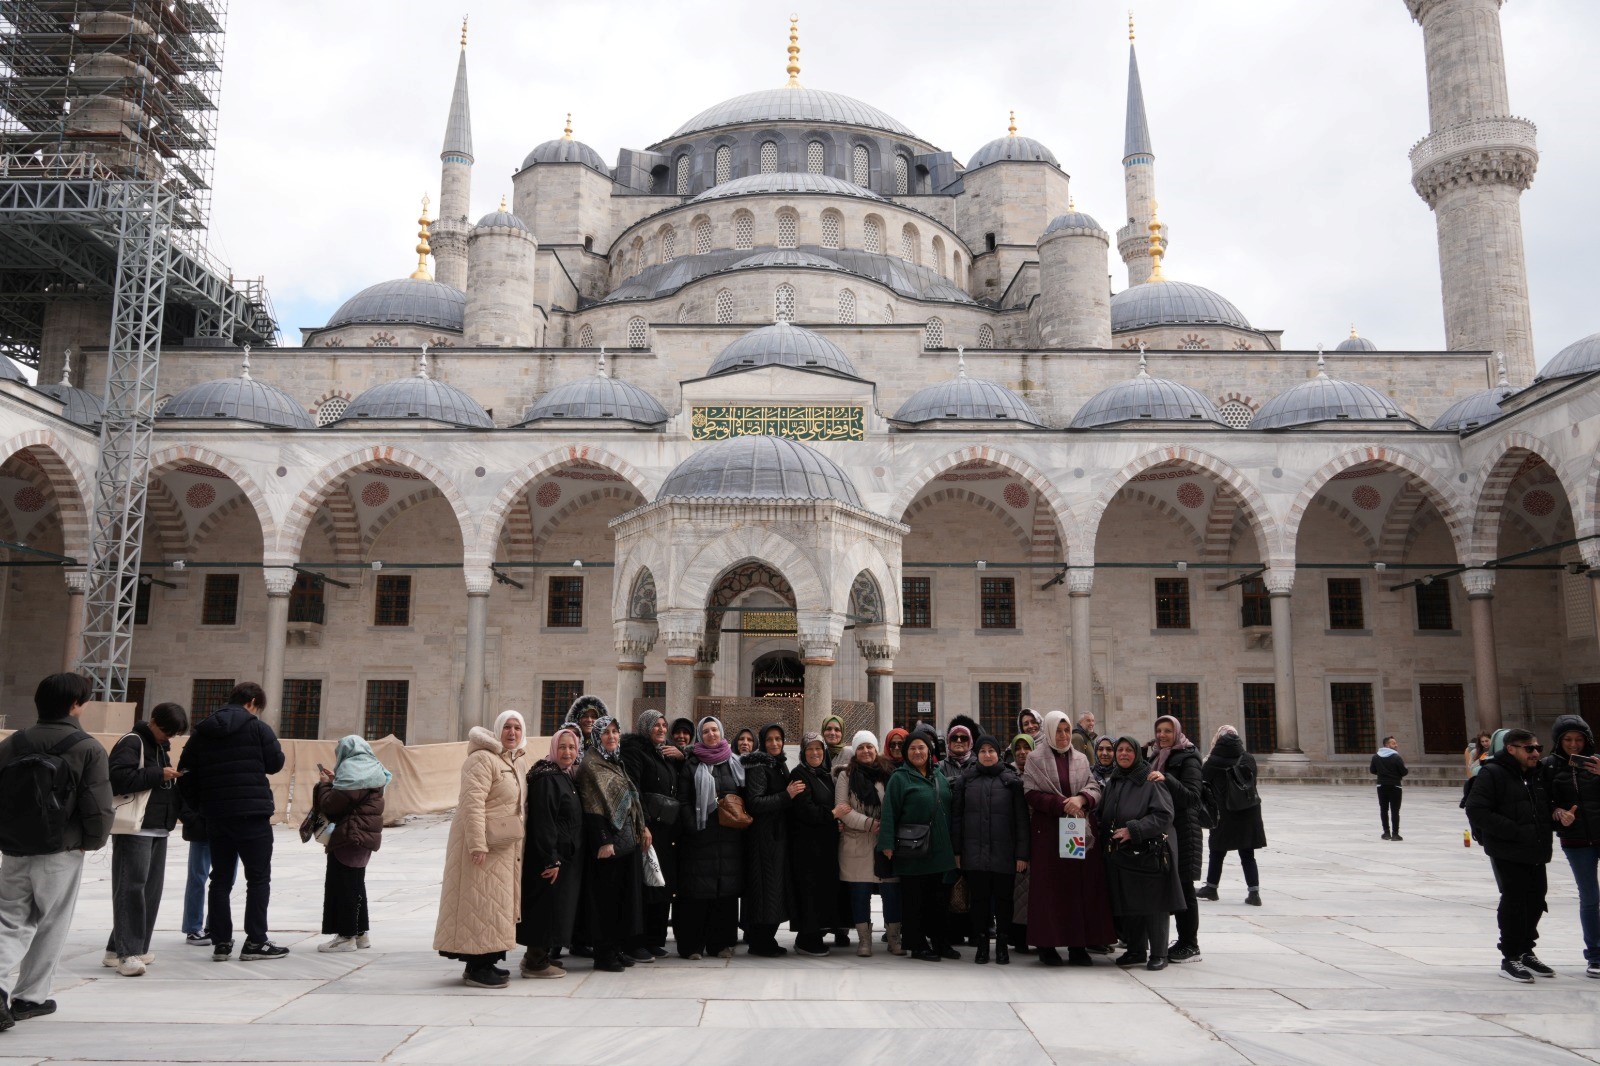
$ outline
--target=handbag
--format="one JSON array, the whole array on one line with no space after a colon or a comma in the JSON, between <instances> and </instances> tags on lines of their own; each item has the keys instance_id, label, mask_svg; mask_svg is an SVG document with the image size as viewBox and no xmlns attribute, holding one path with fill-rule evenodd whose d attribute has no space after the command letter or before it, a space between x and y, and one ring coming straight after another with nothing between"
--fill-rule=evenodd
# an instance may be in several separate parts
<instances>
[{"instance_id":1,"label":"handbag","mask_svg":"<svg viewBox=\"0 0 1600 1066\"><path fill-rule=\"evenodd\" d=\"M312 839L322 845L325 849L331 846L331 841L337 827L337 823L324 819L324 824L313 834Z\"/></svg>"},{"instance_id":2,"label":"handbag","mask_svg":"<svg viewBox=\"0 0 1600 1066\"><path fill-rule=\"evenodd\" d=\"M894 856L895 861L903 859L913 860L927 857L931 852L931 824L904 823L896 826Z\"/></svg>"},{"instance_id":3,"label":"handbag","mask_svg":"<svg viewBox=\"0 0 1600 1066\"><path fill-rule=\"evenodd\" d=\"M726 828L740 830L749 828L753 823L753 818L746 810L742 797L735 793L728 793L719 799L717 805L717 819L719 824Z\"/></svg>"},{"instance_id":4,"label":"handbag","mask_svg":"<svg viewBox=\"0 0 1600 1066\"><path fill-rule=\"evenodd\" d=\"M112 835L126 835L137 834L142 828L142 824L151 794L150 789L137 792L113 796L114 817L111 831ZM139 741L139 770L145 769L145 753L143 741L136 733L130 733L121 738L134 737Z\"/></svg>"},{"instance_id":5,"label":"handbag","mask_svg":"<svg viewBox=\"0 0 1600 1066\"><path fill-rule=\"evenodd\" d=\"M645 849L644 856L644 884L649 887L662 888L666 887L666 879L653 845Z\"/></svg>"},{"instance_id":6,"label":"handbag","mask_svg":"<svg viewBox=\"0 0 1600 1066\"><path fill-rule=\"evenodd\" d=\"M659 793L641 793L641 799L647 822L651 822L670 825L677 824L682 803L673 797Z\"/></svg>"},{"instance_id":7,"label":"handbag","mask_svg":"<svg viewBox=\"0 0 1600 1066\"><path fill-rule=\"evenodd\" d=\"M948 910L952 914L964 914L970 911L970 895L969 886L963 873L957 877L950 890Z\"/></svg>"},{"instance_id":8,"label":"handbag","mask_svg":"<svg viewBox=\"0 0 1600 1066\"><path fill-rule=\"evenodd\" d=\"M1144 876L1158 876L1168 874L1171 868L1171 854L1167 837L1164 833L1160 838L1150 840L1114 845L1108 849L1108 862L1122 873Z\"/></svg>"},{"instance_id":9,"label":"handbag","mask_svg":"<svg viewBox=\"0 0 1600 1066\"><path fill-rule=\"evenodd\" d=\"M309 843L332 823L313 805L307 812L299 827L299 836L303 843Z\"/></svg>"},{"instance_id":10,"label":"handbag","mask_svg":"<svg viewBox=\"0 0 1600 1066\"><path fill-rule=\"evenodd\" d=\"M524 824L519 812L509 812L489 815L486 820L485 829L485 839L487 847L491 850L499 850L510 846L522 840L524 836Z\"/></svg>"}]
</instances>

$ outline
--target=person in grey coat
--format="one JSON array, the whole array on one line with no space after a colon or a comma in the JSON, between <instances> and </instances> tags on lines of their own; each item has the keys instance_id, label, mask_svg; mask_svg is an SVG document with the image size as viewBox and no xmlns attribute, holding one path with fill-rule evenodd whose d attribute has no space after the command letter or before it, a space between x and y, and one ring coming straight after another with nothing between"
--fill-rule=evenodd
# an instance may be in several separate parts
<instances>
[{"instance_id":1,"label":"person in grey coat","mask_svg":"<svg viewBox=\"0 0 1600 1066\"><path fill-rule=\"evenodd\" d=\"M1115 962L1123 968L1144 964L1151 971L1167 967L1169 915L1186 907L1180 876L1177 843L1172 832L1175 808L1171 795L1161 783L1150 780L1150 767L1137 740L1125 735L1117 740L1114 751L1115 768L1096 813L1108 853L1108 870L1113 911L1120 921L1128 949Z\"/></svg>"},{"instance_id":2,"label":"person in grey coat","mask_svg":"<svg viewBox=\"0 0 1600 1066\"><path fill-rule=\"evenodd\" d=\"M978 946L974 962L985 965L989 960L988 930L992 918L996 934L995 963L1008 964L1016 876L1026 871L1030 852L1030 820L1019 775L1001 761L999 742L986 734L977 740L977 762L953 785L952 848L969 890L971 930Z\"/></svg>"}]
</instances>

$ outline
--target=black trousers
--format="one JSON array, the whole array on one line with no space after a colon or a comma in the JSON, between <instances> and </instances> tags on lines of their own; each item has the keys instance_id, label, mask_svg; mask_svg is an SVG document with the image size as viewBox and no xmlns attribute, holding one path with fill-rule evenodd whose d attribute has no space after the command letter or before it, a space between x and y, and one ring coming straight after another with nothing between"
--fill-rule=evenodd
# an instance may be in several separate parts
<instances>
[{"instance_id":1,"label":"black trousers","mask_svg":"<svg viewBox=\"0 0 1600 1066\"><path fill-rule=\"evenodd\" d=\"M664 948L668 934L669 920L672 904L670 900L652 902L647 892L645 901L642 906L642 933L629 938L626 947Z\"/></svg>"},{"instance_id":2,"label":"black trousers","mask_svg":"<svg viewBox=\"0 0 1600 1066\"><path fill-rule=\"evenodd\" d=\"M1398 833L1400 829L1400 813L1403 791L1402 786L1381 784L1376 786L1383 832L1388 833Z\"/></svg>"},{"instance_id":3,"label":"black trousers","mask_svg":"<svg viewBox=\"0 0 1600 1066\"><path fill-rule=\"evenodd\" d=\"M1008 935L1014 912L1015 874L967 870L963 872L968 886L970 930L975 939L986 940L991 918L998 937L1004 937Z\"/></svg>"},{"instance_id":4,"label":"black trousers","mask_svg":"<svg viewBox=\"0 0 1600 1066\"><path fill-rule=\"evenodd\" d=\"M1130 952L1137 954L1146 954L1151 958L1166 958L1168 950L1169 915L1163 913L1147 915L1119 915L1116 920L1117 927Z\"/></svg>"},{"instance_id":5,"label":"black trousers","mask_svg":"<svg viewBox=\"0 0 1600 1066\"><path fill-rule=\"evenodd\" d=\"M1176 928L1176 941L1181 945L1198 948L1199 907L1194 883L1181 873L1188 866L1180 845L1180 879L1186 907L1173 915Z\"/></svg>"},{"instance_id":6,"label":"black trousers","mask_svg":"<svg viewBox=\"0 0 1600 1066\"><path fill-rule=\"evenodd\" d=\"M327 857L321 933L353 938L369 931L368 903L365 885L365 867L347 866L330 853Z\"/></svg>"},{"instance_id":7,"label":"black trousers","mask_svg":"<svg viewBox=\"0 0 1600 1066\"><path fill-rule=\"evenodd\" d=\"M902 930L903 944L908 952L926 951L930 945L934 951L941 951L950 947L948 928L948 888L944 883L944 873L900 875L903 926Z\"/></svg>"},{"instance_id":8,"label":"black trousers","mask_svg":"<svg viewBox=\"0 0 1600 1066\"><path fill-rule=\"evenodd\" d=\"M685 956L695 953L713 954L734 946L738 938L737 926L739 899L736 895L711 899L694 899L679 897L676 901L676 927L678 952Z\"/></svg>"},{"instance_id":9,"label":"black trousers","mask_svg":"<svg viewBox=\"0 0 1600 1066\"><path fill-rule=\"evenodd\" d=\"M208 925L214 944L233 941L234 927L230 899L238 865L242 863L247 884L244 924L247 943L262 943L268 939L267 915L270 898L271 866L274 838L269 818L264 817L224 820L211 819L208 823L212 860L208 901Z\"/></svg>"},{"instance_id":10,"label":"black trousers","mask_svg":"<svg viewBox=\"0 0 1600 1066\"><path fill-rule=\"evenodd\" d=\"M1500 892L1500 899L1497 914L1500 937L1499 948L1504 958L1518 958L1533 951L1538 937L1538 925L1542 914L1546 911L1547 869L1544 864L1523 863L1491 858L1491 864Z\"/></svg>"}]
</instances>

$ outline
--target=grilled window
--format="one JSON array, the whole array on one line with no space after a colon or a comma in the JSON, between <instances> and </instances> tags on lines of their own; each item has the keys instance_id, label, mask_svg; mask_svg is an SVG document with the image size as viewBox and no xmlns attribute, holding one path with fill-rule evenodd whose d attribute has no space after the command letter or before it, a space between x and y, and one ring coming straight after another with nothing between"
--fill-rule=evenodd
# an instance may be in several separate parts
<instances>
[{"instance_id":1,"label":"grilled window","mask_svg":"<svg viewBox=\"0 0 1600 1066\"><path fill-rule=\"evenodd\" d=\"M1241 582L1241 627L1271 626L1270 593L1261 578L1253 577Z\"/></svg>"},{"instance_id":2,"label":"grilled window","mask_svg":"<svg viewBox=\"0 0 1600 1066\"><path fill-rule=\"evenodd\" d=\"M894 181L895 195L907 195L909 191L909 162L906 156L897 154L894 161Z\"/></svg>"},{"instance_id":3,"label":"grilled window","mask_svg":"<svg viewBox=\"0 0 1600 1066\"><path fill-rule=\"evenodd\" d=\"M748 212L742 211L735 216L735 250L750 250L753 246L753 216Z\"/></svg>"},{"instance_id":4,"label":"grilled window","mask_svg":"<svg viewBox=\"0 0 1600 1066\"><path fill-rule=\"evenodd\" d=\"M548 585L547 626L554 628L582 627L583 623L583 589L584 579L580 577L551 577Z\"/></svg>"},{"instance_id":5,"label":"grilled window","mask_svg":"<svg viewBox=\"0 0 1600 1066\"><path fill-rule=\"evenodd\" d=\"M838 321L842 324L851 324L857 321L856 299L854 293L848 289L842 289L838 295Z\"/></svg>"},{"instance_id":6,"label":"grilled window","mask_svg":"<svg viewBox=\"0 0 1600 1066\"><path fill-rule=\"evenodd\" d=\"M280 720L278 732L280 737L286 739L315 740L319 738L322 683L319 679L285 679L283 686Z\"/></svg>"},{"instance_id":7,"label":"grilled window","mask_svg":"<svg viewBox=\"0 0 1600 1066\"><path fill-rule=\"evenodd\" d=\"M191 695L190 712L191 723L196 724L206 718L226 704L235 684L233 678L215 678L213 679L197 679L193 682Z\"/></svg>"},{"instance_id":8,"label":"grilled window","mask_svg":"<svg viewBox=\"0 0 1600 1066\"><path fill-rule=\"evenodd\" d=\"M720 324L732 323L734 316L734 298L730 290L722 289L717 292L715 299L715 312L716 322Z\"/></svg>"},{"instance_id":9,"label":"grilled window","mask_svg":"<svg viewBox=\"0 0 1600 1066\"><path fill-rule=\"evenodd\" d=\"M924 349L942 348L945 344L944 325L940 318L931 318L925 323L924 340Z\"/></svg>"},{"instance_id":10,"label":"grilled window","mask_svg":"<svg viewBox=\"0 0 1600 1066\"><path fill-rule=\"evenodd\" d=\"M370 741L392 735L402 742L406 742L409 696L409 680L368 680L366 688L365 712L363 731L364 738Z\"/></svg>"},{"instance_id":11,"label":"grilled window","mask_svg":"<svg viewBox=\"0 0 1600 1066\"><path fill-rule=\"evenodd\" d=\"M634 349L641 349L648 347L648 332L645 320L640 317L630 318L627 324L627 347Z\"/></svg>"},{"instance_id":12,"label":"grilled window","mask_svg":"<svg viewBox=\"0 0 1600 1066\"><path fill-rule=\"evenodd\" d=\"M865 188L869 186L870 178L870 159L868 149L864 146L857 145L852 151L852 180L857 186Z\"/></svg>"},{"instance_id":13,"label":"grilled window","mask_svg":"<svg viewBox=\"0 0 1600 1066\"><path fill-rule=\"evenodd\" d=\"M795 212L791 210L781 210L777 216L777 243L780 248L795 248L798 241L798 218Z\"/></svg>"},{"instance_id":14,"label":"grilled window","mask_svg":"<svg viewBox=\"0 0 1600 1066\"><path fill-rule=\"evenodd\" d=\"M824 147L821 142L813 141L808 143L807 150L807 169L809 173L818 174L824 173L825 165L825 156Z\"/></svg>"},{"instance_id":15,"label":"grilled window","mask_svg":"<svg viewBox=\"0 0 1600 1066\"><path fill-rule=\"evenodd\" d=\"M1187 578L1160 578L1155 580L1156 614L1156 629L1190 629L1191 625L1189 582Z\"/></svg>"},{"instance_id":16,"label":"grilled window","mask_svg":"<svg viewBox=\"0 0 1600 1066\"><path fill-rule=\"evenodd\" d=\"M142 580L135 583L135 597L133 621L134 625L148 625L152 595L153 583Z\"/></svg>"},{"instance_id":17,"label":"grilled window","mask_svg":"<svg viewBox=\"0 0 1600 1066\"><path fill-rule=\"evenodd\" d=\"M936 684L932 682L897 682L893 685L893 723L895 727L909 729L920 720L932 724L937 722L937 707ZM920 704L927 704L923 709Z\"/></svg>"},{"instance_id":18,"label":"grilled window","mask_svg":"<svg viewBox=\"0 0 1600 1066\"><path fill-rule=\"evenodd\" d=\"M990 736L1002 736L1013 727L1022 709L1022 686L1020 682L980 682L978 715L980 727Z\"/></svg>"},{"instance_id":19,"label":"grilled window","mask_svg":"<svg viewBox=\"0 0 1600 1066\"><path fill-rule=\"evenodd\" d=\"M828 210L821 215L821 230L823 247L831 249L841 249L842 231L842 215L836 211Z\"/></svg>"},{"instance_id":20,"label":"grilled window","mask_svg":"<svg viewBox=\"0 0 1600 1066\"><path fill-rule=\"evenodd\" d=\"M865 251L876 254L881 254L883 245L883 225L877 218L868 218L864 221L863 232L863 246Z\"/></svg>"},{"instance_id":21,"label":"grilled window","mask_svg":"<svg viewBox=\"0 0 1600 1066\"><path fill-rule=\"evenodd\" d=\"M1414 587L1416 608L1416 627L1420 630L1453 630L1452 606L1449 585L1446 581L1433 580L1425 584L1419 584Z\"/></svg>"},{"instance_id":22,"label":"grilled window","mask_svg":"<svg viewBox=\"0 0 1600 1066\"><path fill-rule=\"evenodd\" d=\"M1178 719L1185 736L1200 736L1200 718L1198 694L1198 684L1193 682L1157 682L1156 687L1157 716L1170 715Z\"/></svg>"},{"instance_id":23,"label":"grilled window","mask_svg":"<svg viewBox=\"0 0 1600 1066\"><path fill-rule=\"evenodd\" d=\"M795 315L796 301L795 289L787 283L783 283L776 288L774 296L774 315L775 321L792 321Z\"/></svg>"},{"instance_id":24,"label":"grilled window","mask_svg":"<svg viewBox=\"0 0 1600 1066\"><path fill-rule=\"evenodd\" d=\"M985 577L980 580L980 627L984 629L1016 629L1015 579L1002 577Z\"/></svg>"},{"instance_id":25,"label":"grilled window","mask_svg":"<svg viewBox=\"0 0 1600 1066\"><path fill-rule=\"evenodd\" d=\"M731 178L731 149L727 146L719 146L715 154L715 184L723 184Z\"/></svg>"},{"instance_id":26,"label":"grilled window","mask_svg":"<svg viewBox=\"0 0 1600 1066\"><path fill-rule=\"evenodd\" d=\"M1243 687L1243 713L1246 747L1250 752L1270 753L1276 750L1276 706L1275 685L1270 683L1245 683Z\"/></svg>"},{"instance_id":27,"label":"grilled window","mask_svg":"<svg viewBox=\"0 0 1600 1066\"><path fill-rule=\"evenodd\" d=\"M925 577L902 577L902 628L932 628L931 578Z\"/></svg>"},{"instance_id":28,"label":"grilled window","mask_svg":"<svg viewBox=\"0 0 1600 1066\"><path fill-rule=\"evenodd\" d=\"M240 579L238 574L207 574L205 578L201 625L231 626L237 624Z\"/></svg>"},{"instance_id":29,"label":"grilled window","mask_svg":"<svg viewBox=\"0 0 1600 1066\"><path fill-rule=\"evenodd\" d=\"M1329 618L1329 628L1337 630L1360 630L1364 628L1364 616L1361 578L1328 578L1327 582Z\"/></svg>"},{"instance_id":30,"label":"grilled window","mask_svg":"<svg viewBox=\"0 0 1600 1066\"><path fill-rule=\"evenodd\" d=\"M1373 688L1370 683L1330 683L1330 690L1334 738L1334 750L1336 754L1365 754L1375 749L1375 726Z\"/></svg>"},{"instance_id":31,"label":"grilled window","mask_svg":"<svg viewBox=\"0 0 1600 1066\"><path fill-rule=\"evenodd\" d=\"M712 230L709 222L702 220L694 227L694 249L696 254L701 255L708 254L712 249Z\"/></svg>"},{"instance_id":32,"label":"grilled window","mask_svg":"<svg viewBox=\"0 0 1600 1066\"><path fill-rule=\"evenodd\" d=\"M377 626L403 627L411 625L411 608L412 586L410 575L381 574L377 576L373 625Z\"/></svg>"},{"instance_id":33,"label":"grilled window","mask_svg":"<svg viewBox=\"0 0 1600 1066\"><path fill-rule=\"evenodd\" d=\"M683 155L677 158L675 183L676 189L676 194L680 196L688 196L690 191L690 161L688 155Z\"/></svg>"},{"instance_id":34,"label":"grilled window","mask_svg":"<svg viewBox=\"0 0 1600 1066\"><path fill-rule=\"evenodd\" d=\"M540 713L540 722L541 734L551 736L562 723L567 711L571 705L584 692L584 682L580 680L555 680L543 682L541 686Z\"/></svg>"},{"instance_id":35,"label":"grilled window","mask_svg":"<svg viewBox=\"0 0 1600 1066\"><path fill-rule=\"evenodd\" d=\"M322 624L325 618L324 582L313 575L299 572L290 593L288 618L290 622L313 623Z\"/></svg>"},{"instance_id":36,"label":"grilled window","mask_svg":"<svg viewBox=\"0 0 1600 1066\"><path fill-rule=\"evenodd\" d=\"M995 347L995 335L992 327L987 324L982 324L979 328L977 336L977 343L976 347L980 349L991 349Z\"/></svg>"},{"instance_id":37,"label":"grilled window","mask_svg":"<svg viewBox=\"0 0 1600 1066\"><path fill-rule=\"evenodd\" d=\"M776 173L778 166L778 149L775 142L768 141L761 143L760 152L760 171L764 174Z\"/></svg>"}]
</instances>

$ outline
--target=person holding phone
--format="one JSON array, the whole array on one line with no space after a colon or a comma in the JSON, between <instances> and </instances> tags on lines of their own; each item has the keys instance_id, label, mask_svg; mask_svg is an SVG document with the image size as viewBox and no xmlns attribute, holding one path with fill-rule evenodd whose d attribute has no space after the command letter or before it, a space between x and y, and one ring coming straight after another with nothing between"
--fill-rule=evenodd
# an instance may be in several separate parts
<instances>
[{"instance_id":1,"label":"person holding phone","mask_svg":"<svg viewBox=\"0 0 1600 1066\"><path fill-rule=\"evenodd\" d=\"M350 952L370 947L368 903L364 875L373 853L381 846L384 809L384 792L393 775L383 767L365 738L350 734L336 743L334 771L318 763L319 781L313 792L313 804L335 826L327 845L322 932L333 938L317 947L323 953Z\"/></svg>"},{"instance_id":2,"label":"person holding phone","mask_svg":"<svg viewBox=\"0 0 1600 1066\"><path fill-rule=\"evenodd\" d=\"M1600 978L1600 797L1600 759L1596 759L1593 732L1581 716L1564 715L1557 718L1552 731L1552 751L1541 763L1550 800L1551 816L1576 885L1587 977Z\"/></svg>"}]
</instances>

